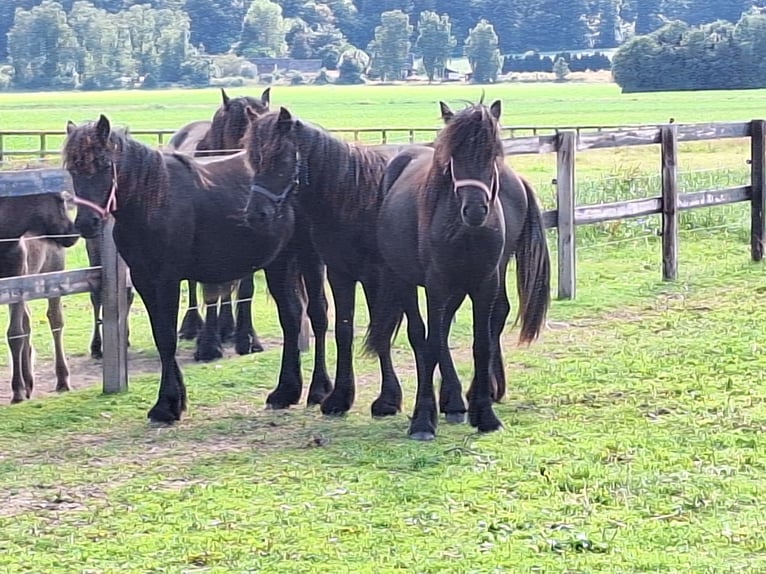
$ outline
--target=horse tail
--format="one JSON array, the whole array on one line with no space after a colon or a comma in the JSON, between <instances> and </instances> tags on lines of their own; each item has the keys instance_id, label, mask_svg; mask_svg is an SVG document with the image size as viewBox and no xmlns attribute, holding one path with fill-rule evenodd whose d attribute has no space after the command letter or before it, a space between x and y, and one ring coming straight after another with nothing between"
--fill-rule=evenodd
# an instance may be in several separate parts
<instances>
[{"instance_id":1,"label":"horse tail","mask_svg":"<svg viewBox=\"0 0 766 574\"><path fill-rule=\"evenodd\" d=\"M404 316L404 308L397 291L392 285L386 285L386 281L381 281L374 300L370 310L370 318L364 340L365 353L379 355L388 350L399 332Z\"/></svg>"},{"instance_id":2,"label":"horse tail","mask_svg":"<svg viewBox=\"0 0 766 574\"><path fill-rule=\"evenodd\" d=\"M544 324L550 301L550 278L551 270L549 253L547 245L542 213L531 184L524 179L520 178L525 190L527 201L527 209L518 246L515 253L516 261L517 289L519 300L519 307L514 325L521 322L519 344L529 344L537 338Z\"/></svg>"}]
</instances>

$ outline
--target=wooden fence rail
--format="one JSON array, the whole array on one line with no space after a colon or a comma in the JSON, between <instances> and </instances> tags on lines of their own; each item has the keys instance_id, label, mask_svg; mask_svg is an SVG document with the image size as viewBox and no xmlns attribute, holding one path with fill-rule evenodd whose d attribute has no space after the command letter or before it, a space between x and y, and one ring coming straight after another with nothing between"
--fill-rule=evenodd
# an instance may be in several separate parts
<instances>
[{"instance_id":1,"label":"wooden fence rail","mask_svg":"<svg viewBox=\"0 0 766 574\"><path fill-rule=\"evenodd\" d=\"M2 130L0 134L0 162L15 158L29 158L33 157L43 159L60 155L60 147L65 135L64 131L48 130ZM327 131L356 142L371 143L422 143L432 141L441 127L403 128L332 128ZM610 125L592 126L503 126L503 135L509 139L530 136L546 135L555 136L558 132L573 131L579 136L586 131L595 133L630 130L658 130L659 124L644 124L629 126ZM172 129L132 129L130 134L140 139L148 139L150 145L164 146L176 130ZM25 148L10 144L19 142L20 145L31 146L36 142L36 147Z\"/></svg>"},{"instance_id":2,"label":"wooden fence rail","mask_svg":"<svg viewBox=\"0 0 766 574\"><path fill-rule=\"evenodd\" d=\"M504 139L504 148L507 155L556 153L557 208L543 213L546 228L558 228L558 298L573 299L576 292L576 227L583 225L661 214L662 220L662 276L664 280L675 280L678 272L678 219L680 211L747 201L751 204L751 256L754 261L762 260L764 252L766 173L766 120L753 120L749 122L694 124L668 124L653 127L639 126L623 129L587 132L582 128L529 137ZM104 304L104 392L113 392L127 387L127 300L124 265L111 241L111 225L105 229L103 253L105 257L102 267L16 278L0 279L0 304L16 301L85 292L98 288L102 289ZM588 150L639 145L660 145L661 188L656 196L596 205L576 206L576 154ZM714 140L728 138L751 138L751 185L679 194L677 179L678 147L679 142ZM0 196L71 191L71 182L66 172L59 168L0 172Z\"/></svg>"}]
</instances>

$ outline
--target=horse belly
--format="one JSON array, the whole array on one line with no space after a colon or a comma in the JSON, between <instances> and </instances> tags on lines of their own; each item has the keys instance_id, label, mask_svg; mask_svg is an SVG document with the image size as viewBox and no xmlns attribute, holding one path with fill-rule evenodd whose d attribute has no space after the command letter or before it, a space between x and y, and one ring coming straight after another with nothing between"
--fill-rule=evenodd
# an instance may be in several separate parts
<instances>
[{"instance_id":1,"label":"horse belly","mask_svg":"<svg viewBox=\"0 0 766 574\"><path fill-rule=\"evenodd\" d=\"M378 222L377 235L378 248L382 258L388 267L401 279L410 284L424 285L425 281L425 270L418 257L418 214L416 197L406 189L392 187L382 206Z\"/></svg>"}]
</instances>

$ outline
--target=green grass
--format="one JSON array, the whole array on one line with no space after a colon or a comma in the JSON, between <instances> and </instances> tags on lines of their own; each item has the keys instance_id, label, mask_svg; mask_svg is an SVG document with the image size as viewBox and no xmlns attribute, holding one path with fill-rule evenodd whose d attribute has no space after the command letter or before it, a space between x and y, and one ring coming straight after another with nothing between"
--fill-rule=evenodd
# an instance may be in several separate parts
<instances>
[{"instance_id":1,"label":"green grass","mask_svg":"<svg viewBox=\"0 0 766 574\"><path fill-rule=\"evenodd\" d=\"M0 407L0 572L91 573L136 572L422 573L553 572L762 572L766 566L763 495L766 486L761 439L766 419L766 390L759 384L766 362L761 346L766 334L762 265L748 262L749 210L742 204L682 213L679 281L661 283L657 217L578 228L578 293L576 301L554 301L542 340L528 348L516 348L514 331L504 335L510 396L496 410L506 426L503 432L478 437L469 427L441 425L434 443L417 444L404 437L414 394L412 357L402 333L393 354L405 389L405 413L391 420L371 421L368 410L378 384L378 367L369 357L357 356L358 399L349 416L331 421L301 407L278 413L262 410L278 370L280 337L275 310L258 275L254 323L267 348L266 353L201 365L190 363L191 345L182 343L180 353L190 395L190 412L176 429L149 429L143 421L157 391L156 354L140 301L131 312L130 391L103 397L96 386L100 365L86 356L90 326L88 296L65 297L65 341L76 391L64 396L39 395L23 405ZM612 86L491 86L487 96L504 98L506 118L534 110L583 123L655 122L673 114L679 122L758 117L753 92L706 94L653 94L623 99ZM401 126L426 125L439 98L475 98L475 87L423 88L275 88L273 101L306 106L305 117L328 125L399 125L394 112L377 97L410 103L420 114ZM76 109L75 121L93 116L101 105L119 123L143 110L152 128L167 120L171 126L212 113L218 95L208 90L183 92L186 119L171 118L167 107L148 111L145 98L181 102L179 92L4 95L0 96L0 127L21 119L21 104L51 127ZM658 194L659 153L653 148L579 154L578 205ZM682 149L681 187L686 191L740 185L747 177L743 142L720 148L707 144ZM40 388L52 387L51 350L42 301L31 302ZM453 326L452 348L463 381L470 379L471 308L465 305ZM551 157L514 157L511 162L534 179L545 207L553 207ZM631 100L645 115L609 119L619 103ZM69 250L68 267L85 266L83 244ZM324 102L309 104L320 93L346 102L342 113ZM367 312L358 297L357 335L363 334ZM0 353L0 372L7 373L7 353ZM304 375L308 380L311 357L305 357ZM330 343L330 364L334 370L334 343ZM681 105L690 117L669 109Z\"/></svg>"},{"instance_id":2,"label":"green grass","mask_svg":"<svg viewBox=\"0 0 766 574\"><path fill-rule=\"evenodd\" d=\"M185 367L192 410L176 429L148 429L143 419L156 394L156 374L133 373L129 393L105 398L93 387L0 410L0 572L584 572L762 572L765 510L759 502L766 484L760 436L766 416L766 391L758 382L766 364L759 345L766 335L761 266L749 263L745 227L730 231L682 233L679 282L659 282L659 245L656 237L615 246L596 244L579 252L578 300L554 303L543 339L526 350L514 347L514 332L506 335L509 399L497 409L506 426L504 432L478 437L466 426L441 426L434 444L413 443L405 438L406 416L373 422L367 413L379 378L370 358L358 357L359 396L353 411L343 420L328 420L302 407L279 413L263 411L262 404L275 379L279 354L273 304L258 300L255 325L270 344L265 354ZM72 296L68 301L66 344L71 354L86 350L88 323L85 301ZM463 308L453 331L453 346L464 380L470 375L470 314ZM404 380L406 413L413 401L412 359L403 336L399 338L394 357ZM132 316L133 354L154 355L144 313ZM49 357L40 304L35 303L35 338L43 359ZM359 305L359 333L366 315Z\"/></svg>"}]
</instances>

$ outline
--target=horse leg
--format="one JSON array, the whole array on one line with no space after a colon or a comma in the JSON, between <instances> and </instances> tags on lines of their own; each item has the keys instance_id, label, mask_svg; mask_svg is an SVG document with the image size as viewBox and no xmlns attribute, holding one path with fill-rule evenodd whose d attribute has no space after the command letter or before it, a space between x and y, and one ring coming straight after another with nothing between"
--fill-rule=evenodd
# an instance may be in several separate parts
<instances>
[{"instance_id":1,"label":"horse leg","mask_svg":"<svg viewBox=\"0 0 766 574\"><path fill-rule=\"evenodd\" d=\"M171 424L181 419L182 412L186 410L187 398L182 374L176 360L177 337L176 332L180 285L178 281L166 281L158 283L134 273L133 280L134 284L141 295L149 316L154 340L162 363L160 385L157 402L149 411L147 416L152 424Z\"/></svg>"},{"instance_id":2,"label":"horse leg","mask_svg":"<svg viewBox=\"0 0 766 574\"><path fill-rule=\"evenodd\" d=\"M474 338L473 347L474 369L474 377L467 393L469 422L481 432L492 432L503 426L493 411L492 391L490 374L491 352L491 319L493 307L498 291L498 276L496 272L493 277L483 282L479 288L470 294L473 305L473 324Z\"/></svg>"},{"instance_id":3,"label":"horse leg","mask_svg":"<svg viewBox=\"0 0 766 574\"><path fill-rule=\"evenodd\" d=\"M11 352L12 372L11 379L12 395L11 404L22 402L29 397L25 377L28 368L25 364L29 335L26 329L24 316L27 312L25 302L10 304L10 315L7 333L8 344Z\"/></svg>"},{"instance_id":4,"label":"horse leg","mask_svg":"<svg viewBox=\"0 0 766 574\"><path fill-rule=\"evenodd\" d=\"M239 355L244 355L263 351L263 347L258 338L253 326L252 315L252 301L254 294L254 275L251 273L240 279L237 291L235 349Z\"/></svg>"},{"instance_id":5,"label":"horse leg","mask_svg":"<svg viewBox=\"0 0 766 574\"><path fill-rule=\"evenodd\" d=\"M238 281L234 281L219 284L220 304L218 316L220 337L222 344L233 340L235 335L235 324L232 303L232 293L235 288L238 288Z\"/></svg>"},{"instance_id":6,"label":"horse leg","mask_svg":"<svg viewBox=\"0 0 766 574\"><path fill-rule=\"evenodd\" d=\"M27 399L31 399L33 391L35 379L34 372L34 349L31 337L31 316L28 306L24 303L24 312L22 318L24 335L24 346L22 354L22 374L25 384L26 395Z\"/></svg>"},{"instance_id":7,"label":"horse leg","mask_svg":"<svg viewBox=\"0 0 766 574\"><path fill-rule=\"evenodd\" d=\"M436 400L433 379L435 368L443 352L443 347L447 345L450 321L452 317L445 311L449 309L458 308L464 297L464 293L449 293L443 289L444 281L437 278L428 280L426 284L428 328L427 338L422 353L416 353L416 362L418 362L418 381L415 406L408 433L411 438L417 440L434 440L437 423L437 413Z\"/></svg>"},{"instance_id":8,"label":"horse leg","mask_svg":"<svg viewBox=\"0 0 766 574\"><path fill-rule=\"evenodd\" d=\"M69 371L63 347L63 331L64 323L60 297L48 299L47 317L54 343L55 369L57 382L56 391L63 392L71 390L69 379Z\"/></svg>"},{"instance_id":9,"label":"horse leg","mask_svg":"<svg viewBox=\"0 0 766 574\"><path fill-rule=\"evenodd\" d=\"M179 338L183 340L194 340L199 334L203 327L203 320L199 310L197 294L197 282L192 279L187 280L188 290L188 300L189 298L188 308L184 316L179 333Z\"/></svg>"},{"instance_id":10,"label":"horse leg","mask_svg":"<svg viewBox=\"0 0 766 574\"><path fill-rule=\"evenodd\" d=\"M391 337L388 337L388 343L384 348L380 349L378 354L381 376L381 386L379 396L372 402L371 413L373 417L395 416L401 410L402 394L401 385L394 369L391 357ZM375 279L362 282L364 292L370 314L379 312L376 302L378 298L378 291L381 287L380 280Z\"/></svg>"},{"instance_id":11,"label":"horse leg","mask_svg":"<svg viewBox=\"0 0 766 574\"><path fill-rule=\"evenodd\" d=\"M220 296L220 289L225 284L203 284L202 288L205 307L205 318L202 330L198 336L194 356L195 361L211 361L223 357L223 350L218 327L218 313L217 309Z\"/></svg>"},{"instance_id":12,"label":"horse leg","mask_svg":"<svg viewBox=\"0 0 766 574\"><path fill-rule=\"evenodd\" d=\"M102 358L102 342L101 327L102 323L101 314L101 293L100 289L96 289L90 292L90 298L93 311L93 320L94 324L92 336L90 344L90 353L92 358L97 360ZM94 239L86 239L86 250L90 266L101 266L100 247L100 238Z\"/></svg>"},{"instance_id":13,"label":"horse leg","mask_svg":"<svg viewBox=\"0 0 766 574\"><path fill-rule=\"evenodd\" d=\"M270 292L274 298L277 306L280 323L283 333L283 345L280 372L277 386L268 396L266 402L268 408L277 409L283 409L299 402L302 390L302 378L300 366L300 353L298 347L298 342L300 327L301 308L294 286L299 277L293 260L287 256L281 256L274 263L265 269L266 280Z\"/></svg>"},{"instance_id":14,"label":"horse leg","mask_svg":"<svg viewBox=\"0 0 766 574\"><path fill-rule=\"evenodd\" d=\"M326 360L326 334L328 326L328 320L327 316L328 304L324 287L324 272L325 268L321 260L312 247L309 251L299 250L299 264L305 290L301 289L301 293L305 294L307 301L306 311L310 319L315 341L314 366L307 399L307 407L319 404L332 392L333 386L327 371ZM302 315L301 322L303 331L304 319Z\"/></svg>"},{"instance_id":15,"label":"horse leg","mask_svg":"<svg viewBox=\"0 0 766 574\"><path fill-rule=\"evenodd\" d=\"M355 300L355 280L345 275L335 272L332 268L328 268L328 279L332 291L335 304L335 335L337 352L335 386L333 390L321 404L321 412L326 415L343 415L352 407L355 397L355 389L352 352L354 331L353 325Z\"/></svg>"},{"instance_id":16,"label":"horse leg","mask_svg":"<svg viewBox=\"0 0 766 574\"><path fill-rule=\"evenodd\" d=\"M491 336L491 360L490 371L492 395L495 402L500 402L506 394L506 380L501 342L501 336L510 312L510 303L508 297L505 278L505 271L503 268L500 273L498 289L498 293L493 306L490 320Z\"/></svg>"},{"instance_id":17,"label":"horse leg","mask_svg":"<svg viewBox=\"0 0 766 574\"><path fill-rule=\"evenodd\" d=\"M440 347L439 367L441 379L439 398L439 409L445 416L446 423L459 424L465 422L465 415L467 411L467 407L462 395L462 388L449 347L449 333L454 322L455 315L463 301L463 298L457 298L451 301L452 305L445 310L446 316L451 317L445 328L445 338Z\"/></svg>"},{"instance_id":18,"label":"horse leg","mask_svg":"<svg viewBox=\"0 0 766 574\"><path fill-rule=\"evenodd\" d=\"M310 338L311 334L309 318L307 314L308 300L308 296L305 285L303 281L299 281L297 287L299 299L301 306L301 318L299 340L299 348L300 352L307 352L310 346Z\"/></svg>"},{"instance_id":19,"label":"horse leg","mask_svg":"<svg viewBox=\"0 0 766 574\"><path fill-rule=\"evenodd\" d=\"M127 292L127 307L126 312L128 316L126 318L126 346L130 348L130 329L129 316L130 310L134 301L135 295L134 291L132 287L128 287Z\"/></svg>"}]
</instances>

